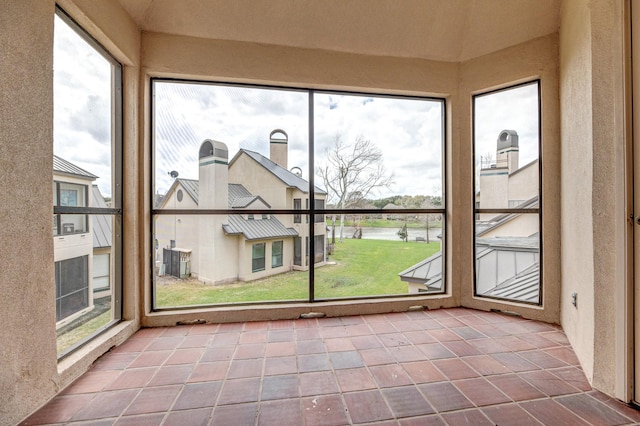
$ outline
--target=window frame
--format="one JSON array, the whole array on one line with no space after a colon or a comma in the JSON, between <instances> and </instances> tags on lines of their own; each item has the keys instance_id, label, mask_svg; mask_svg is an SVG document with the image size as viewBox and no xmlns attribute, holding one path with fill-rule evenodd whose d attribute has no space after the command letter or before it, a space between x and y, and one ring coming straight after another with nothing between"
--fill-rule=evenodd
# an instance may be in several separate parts
<instances>
[{"instance_id":1,"label":"window frame","mask_svg":"<svg viewBox=\"0 0 640 426\"><path fill-rule=\"evenodd\" d=\"M266 270L266 243L262 242L263 243L256 243L252 244L252 273L262 272ZM262 251L261 257L256 257L256 249L261 247ZM256 261L261 261L261 266L259 263L257 268L256 266Z\"/></svg>"},{"instance_id":2,"label":"window frame","mask_svg":"<svg viewBox=\"0 0 640 426\"><path fill-rule=\"evenodd\" d=\"M478 299L509 304L521 304L529 306L543 307L544 295L544 260L543 241L544 237L543 214L544 193L543 188L543 150L542 78L535 78L522 82L506 85L497 89L483 91L473 94L471 99L472 163L472 193L473 255L473 274L472 291L473 297ZM538 171L538 208L523 208L513 207L496 209L492 208L480 208L476 198L476 186L478 182L476 176L476 129L475 125L476 113L476 98L503 92L535 84L537 85L538 149L537 165ZM538 248L539 268L539 279L538 302L533 302L485 295L477 293L478 265L476 257L477 237L475 227L476 221L482 213L495 214L538 214L538 224L539 244Z\"/></svg>"},{"instance_id":3,"label":"window frame","mask_svg":"<svg viewBox=\"0 0 640 426\"><path fill-rule=\"evenodd\" d=\"M110 283L111 291L111 307L112 319L106 324L57 354L58 363L62 360L122 321L123 317L123 250L122 246L123 236L123 111L123 78L124 66L97 40L93 37L62 8L56 5L54 14L59 18L84 41L108 62L111 67L111 106L110 117L112 162L111 163L111 176L112 182L111 207L104 208L98 207L89 207L53 206L53 212L57 215L64 214L87 215L87 226L89 230L89 217L96 215L110 215L112 219L112 242L110 259L113 264L113 276ZM86 201L88 205L89 190L87 186Z\"/></svg>"},{"instance_id":4,"label":"window frame","mask_svg":"<svg viewBox=\"0 0 640 426\"><path fill-rule=\"evenodd\" d=\"M283 267L283 240L279 240L277 241L273 241L271 245L271 257L272 261L271 264L271 268ZM278 251L275 250L276 247L279 247Z\"/></svg>"},{"instance_id":5,"label":"window frame","mask_svg":"<svg viewBox=\"0 0 640 426\"><path fill-rule=\"evenodd\" d=\"M441 113L442 206L438 208L410 208L402 210L402 214L441 214L444 237L441 241L443 263L442 278L443 286L441 291L428 294L435 298L449 295L448 253L447 218L449 210L447 200L450 195L448 180L449 132L447 126L449 100L444 97L421 95L393 94L373 91L369 92L334 89L319 89L301 86L293 87L254 83L247 83L212 80L203 80L173 77L149 76L149 89L150 157L149 178L151 183L148 195L152 207L149 239L152 247L155 240L154 227L155 217L162 215L219 215L238 214L233 209L160 209L154 204L155 178L155 123L154 116L156 112L155 100L155 83L199 84L223 87L265 89L308 93L309 135L307 143L309 159L309 170L315 170L314 133L314 94L332 94L439 102ZM315 219L309 219L311 215L324 217L329 214L379 214L382 209L372 208L333 208L315 209L315 191L308 191L305 199L306 207L302 209L289 208L280 210L248 209L244 210L244 214L285 214L293 216L294 223L301 224L303 214L308 231L304 250L301 250L302 266L308 268L308 286L309 292L307 300L294 300L220 303L216 304L199 304L197 308L211 308L223 306L252 305L303 302L311 303L338 300L350 300L359 301L392 298L407 298L424 297L424 294L411 293L321 298L314 297L314 278L315 262L309 262L309 253L315 253L315 238L309 238L309 234L315 236ZM194 307L192 306L180 306L160 307L156 305L155 290L154 267L150 262L149 267L151 303L151 312L175 311ZM309 188L315 188L315 173L310 173L307 177ZM296 243L294 238L294 263L295 265L295 247ZM301 222L295 222L299 216Z\"/></svg>"}]
</instances>

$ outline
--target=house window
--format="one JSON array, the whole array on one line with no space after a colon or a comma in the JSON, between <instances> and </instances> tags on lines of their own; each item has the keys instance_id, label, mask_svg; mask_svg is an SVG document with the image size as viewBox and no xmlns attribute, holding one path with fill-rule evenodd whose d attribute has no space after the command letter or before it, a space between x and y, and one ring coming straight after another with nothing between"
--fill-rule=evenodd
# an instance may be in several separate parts
<instances>
[{"instance_id":1,"label":"house window","mask_svg":"<svg viewBox=\"0 0 640 426\"><path fill-rule=\"evenodd\" d=\"M338 92L237 84L152 78L150 87L151 135L150 202L174 191L174 181L167 171L178 170L195 205L190 209L179 209L181 223L176 220L178 209L166 203L151 210L152 233L150 240L165 248L174 239L178 247L192 250L191 272L201 283L237 283L215 298L216 304L273 302L282 300L301 301L389 296L402 297L418 292L411 287L417 279L433 294L446 292L446 215L445 100L435 98ZM169 309L189 305L203 305L212 303L197 293L179 290L158 270L153 276L153 309ZM277 276L280 267L266 268L264 256L271 256L271 265L296 266L286 278ZM158 264L163 264L163 253L157 250L149 256ZM177 133L206 135L210 139L184 138ZM253 271L266 271L259 274L243 274L251 258ZM270 241L271 247L266 253L255 241ZM180 105L194 105L193 113L185 115ZM271 133L264 133L264 123L274 123ZM392 215L394 221L383 221L382 215ZM196 99L211 99L206 103L192 102ZM274 291L282 283L287 291ZM282 250L272 242L282 241ZM202 115L213 119L203 122ZM416 270L423 274L416 279Z\"/></svg>"},{"instance_id":2,"label":"house window","mask_svg":"<svg viewBox=\"0 0 640 426\"><path fill-rule=\"evenodd\" d=\"M75 314L80 312L89 307L89 301L88 260L88 256L82 256L55 262L56 307L56 321L60 321Z\"/></svg>"},{"instance_id":3,"label":"house window","mask_svg":"<svg viewBox=\"0 0 640 426\"><path fill-rule=\"evenodd\" d=\"M293 202L293 206L294 210L301 210L301 199L294 199ZM294 223L301 223L301 216L299 213L295 213L297 214L294 214L294 220L293 218Z\"/></svg>"},{"instance_id":4,"label":"house window","mask_svg":"<svg viewBox=\"0 0 640 426\"><path fill-rule=\"evenodd\" d=\"M66 182L54 181L54 206L65 207L87 207L88 185L75 184ZM84 233L88 232L88 215L81 215L58 214L54 216L54 236L64 235Z\"/></svg>"},{"instance_id":5,"label":"house window","mask_svg":"<svg viewBox=\"0 0 640 426\"><path fill-rule=\"evenodd\" d=\"M283 265L283 241L275 241L273 242L272 243L272 268L274 268L279 267Z\"/></svg>"},{"instance_id":6,"label":"house window","mask_svg":"<svg viewBox=\"0 0 640 426\"><path fill-rule=\"evenodd\" d=\"M323 210L324 208L324 200L320 199L315 199L314 201L315 209L318 210ZM324 214L317 214L315 215L314 216L314 222L317 223L323 223L324 221Z\"/></svg>"},{"instance_id":7,"label":"house window","mask_svg":"<svg viewBox=\"0 0 640 426\"><path fill-rule=\"evenodd\" d=\"M104 330L116 324L121 319L122 271L121 245L122 201L121 191L122 173L122 67L113 57L61 9L57 8L54 20L53 73L54 104L53 165L54 260L55 267L57 346L59 359L69 354Z\"/></svg>"},{"instance_id":8,"label":"house window","mask_svg":"<svg viewBox=\"0 0 640 426\"><path fill-rule=\"evenodd\" d=\"M252 245L252 272L257 272L265 270L265 243L257 243Z\"/></svg>"},{"instance_id":9,"label":"house window","mask_svg":"<svg viewBox=\"0 0 640 426\"><path fill-rule=\"evenodd\" d=\"M541 195L540 120L540 81L535 81L474 96L473 101L475 174L475 193L478 200L474 209L475 227L475 296L541 305L542 281L541 248L541 218L540 205Z\"/></svg>"}]
</instances>

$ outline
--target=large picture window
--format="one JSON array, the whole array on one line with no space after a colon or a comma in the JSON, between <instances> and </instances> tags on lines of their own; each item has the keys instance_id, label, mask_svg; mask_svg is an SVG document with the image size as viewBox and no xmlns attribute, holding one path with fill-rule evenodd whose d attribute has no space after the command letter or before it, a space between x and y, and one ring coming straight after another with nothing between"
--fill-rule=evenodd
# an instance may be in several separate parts
<instances>
[{"instance_id":1,"label":"large picture window","mask_svg":"<svg viewBox=\"0 0 640 426\"><path fill-rule=\"evenodd\" d=\"M294 300L311 302L332 299L441 294L446 290L444 273L445 211L445 102L441 99L307 90L189 81L152 79L152 152L153 258L156 265L165 265L165 251L173 240L178 248L191 252L189 276L176 281L158 266L154 270L154 310L181 306ZM265 266L264 246L255 240L282 242L271 244L271 268Z\"/></svg>"},{"instance_id":2,"label":"large picture window","mask_svg":"<svg viewBox=\"0 0 640 426\"><path fill-rule=\"evenodd\" d=\"M540 204L542 200L540 182L541 175L540 142L540 83L536 81L497 91L476 95L473 100L474 120L475 190L475 295L482 297L534 304L540 304L542 300L541 258L540 254L541 238L541 224Z\"/></svg>"},{"instance_id":3,"label":"large picture window","mask_svg":"<svg viewBox=\"0 0 640 426\"><path fill-rule=\"evenodd\" d=\"M121 316L121 224L122 220L121 181L121 93L122 67L114 58L63 11L58 8L54 23L54 63L53 86L54 90L53 229L55 272L56 302L56 321L58 357L62 358L120 320Z\"/></svg>"}]
</instances>

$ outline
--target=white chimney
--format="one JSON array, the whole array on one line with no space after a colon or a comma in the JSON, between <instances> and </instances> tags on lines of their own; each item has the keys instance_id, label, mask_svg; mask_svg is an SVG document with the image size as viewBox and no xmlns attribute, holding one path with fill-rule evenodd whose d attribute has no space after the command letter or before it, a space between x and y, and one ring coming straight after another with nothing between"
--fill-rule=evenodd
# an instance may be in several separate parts
<instances>
[{"instance_id":1,"label":"white chimney","mask_svg":"<svg viewBox=\"0 0 640 426\"><path fill-rule=\"evenodd\" d=\"M276 129L271 132L270 137L270 159L277 164L286 169L288 169L288 135L284 130L280 129Z\"/></svg>"},{"instance_id":2,"label":"white chimney","mask_svg":"<svg viewBox=\"0 0 640 426\"><path fill-rule=\"evenodd\" d=\"M497 140L496 163L497 167L507 167L510 174L519 169L519 137L516 131L512 130L504 130L500 132Z\"/></svg>"},{"instance_id":3,"label":"white chimney","mask_svg":"<svg viewBox=\"0 0 640 426\"><path fill-rule=\"evenodd\" d=\"M224 143L207 139L201 144L199 152L199 186L198 190L199 202L199 207L205 209L228 209L228 148Z\"/></svg>"}]
</instances>

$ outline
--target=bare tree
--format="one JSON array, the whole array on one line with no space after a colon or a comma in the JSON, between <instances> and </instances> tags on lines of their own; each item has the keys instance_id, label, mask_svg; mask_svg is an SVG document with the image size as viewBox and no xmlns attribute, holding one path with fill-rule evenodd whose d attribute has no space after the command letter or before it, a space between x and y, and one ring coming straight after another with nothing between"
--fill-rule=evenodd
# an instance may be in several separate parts
<instances>
[{"instance_id":1,"label":"bare tree","mask_svg":"<svg viewBox=\"0 0 640 426\"><path fill-rule=\"evenodd\" d=\"M353 143L345 143L340 136L336 136L334 143L325 152L325 163L317 167L316 173L323 181L329 193L329 199L342 209L351 207L355 200L364 200L371 192L380 188L391 186L393 174L388 174L384 167L382 153L376 145L362 136L358 136ZM339 240L343 242L344 214L341 214Z\"/></svg>"}]
</instances>

